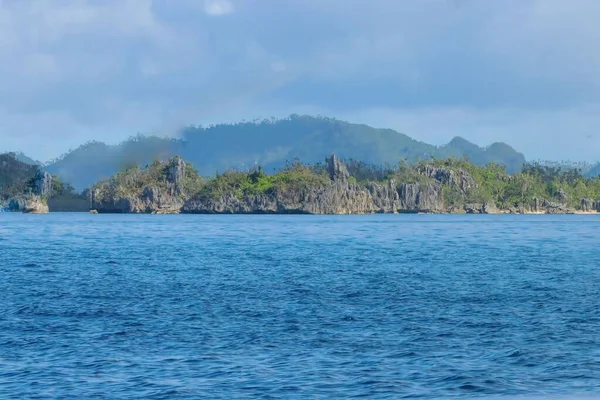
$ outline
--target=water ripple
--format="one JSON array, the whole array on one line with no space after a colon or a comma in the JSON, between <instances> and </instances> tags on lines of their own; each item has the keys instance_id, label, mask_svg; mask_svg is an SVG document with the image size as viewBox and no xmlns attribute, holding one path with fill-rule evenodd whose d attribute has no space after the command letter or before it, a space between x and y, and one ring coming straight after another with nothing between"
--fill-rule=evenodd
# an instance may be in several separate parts
<instances>
[{"instance_id":1,"label":"water ripple","mask_svg":"<svg viewBox=\"0 0 600 400\"><path fill-rule=\"evenodd\" d=\"M494 396L536 396L597 394L600 381L600 255L597 242L600 220L597 216L439 216L417 215L328 216L158 216L53 214L41 221L28 216L0 213L0 371L0 398L268 398L476 398Z\"/></svg>"}]
</instances>

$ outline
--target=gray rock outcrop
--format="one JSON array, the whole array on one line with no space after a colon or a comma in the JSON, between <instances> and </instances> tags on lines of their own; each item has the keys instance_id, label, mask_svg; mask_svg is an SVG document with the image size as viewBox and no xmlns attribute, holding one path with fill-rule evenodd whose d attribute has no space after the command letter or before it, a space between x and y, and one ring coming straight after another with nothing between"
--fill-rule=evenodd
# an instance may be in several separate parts
<instances>
[{"instance_id":1,"label":"gray rock outcrop","mask_svg":"<svg viewBox=\"0 0 600 400\"><path fill-rule=\"evenodd\" d=\"M53 183L51 174L45 171L41 171L36 175L34 183L33 194L38 196L45 197L49 197L52 192L52 185Z\"/></svg>"},{"instance_id":2,"label":"gray rock outcrop","mask_svg":"<svg viewBox=\"0 0 600 400\"><path fill-rule=\"evenodd\" d=\"M46 201L42 200L41 196L32 196L27 199L22 210L24 213L37 214L45 214L49 213L49 208Z\"/></svg>"},{"instance_id":3,"label":"gray rock outcrop","mask_svg":"<svg viewBox=\"0 0 600 400\"><path fill-rule=\"evenodd\" d=\"M186 165L182 158L177 156L170 160L167 166L167 177L168 191L169 195L174 196L181 194L181 190L182 182L185 177L186 173Z\"/></svg>"},{"instance_id":4,"label":"gray rock outcrop","mask_svg":"<svg viewBox=\"0 0 600 400\"><path fill-rule=\"evenodd\" d=\"M349 172L345 164L334 154L327 159L327 170L332 181L346 181L350 176Z\"/></svg>"},{"instance_id":5,"label":"gray rock outcrop","mask_svg":"<svg viewBox=\"0 0 600 400\"><path fill-rule=\"evenodd\" d=\"M534 198L531 203L532 204L527 205L519 210L520 213L535 213L558 214L568 214L575 213L576 210L562 203L554 202L543 199Z\"/></svg>"},{"instance_id":6,"label":"gray rock outcrop","mask_svg":"<svg viewBox=\"0 0 600 400\"><path fill-rule=\"evenodd\" d=\"M39 171L34 179L32 189L30 193L25 193L22 195L10 198L6 202L5 208L9 211L36 214L45 214L49 212L47 200L52 194L52 177L47 171Z\"/></svg>"},{"instance_id":7,"label":"gray rock outcrop","mask_svg":"<svg viewBox=\"0 0 600 400\"><path fill-rule=\"evenodd\" d=\"M600 200L595 200L587 198L585 198L581 200L580 207L581 211L586 212L600 212Z\"/></svg>"},{"instance_id":8,"label":"gray rock outcrop","mask_svg":"<svg viewBox=\"0 0 600 400\"><path fill-rule=\"evenodd\" d=\"M499 209L494 202L471 202L473 191L478 185L469 173L461 169L431 165L418 165L416 183L397 183L393 180L360 184L351 178L347 166L337 157L333 155L326 160L326 167L322 176L314 175L307 181L299 179L271 185L261 190L244 188L243 180L215 190L199 190L197 196L190 197L186 179L186 163L178 156L162 164L165 178L158 183L152 183L140 189L133 184L133 189L125 190L130 184L128 180L123 187L114 187L110 180L90 190L90 208L99 212L136 213L171 213L242 214L259 213L280 214L288 213L303 214L359 214L382 213L456 213L479 214L512 213L572 213L577 211L567 205L567 193L560 193L555 201L535 198L522 204L505 205ZM591 199L583 199L577 209L584 212L600 211L600 201ZM446 205L444 199L444 188L458 188L453 194L460 196L458 201L454 199L451 206ZM26 208L26 204L19 203L14 206ZM48 190L48 183L39 186Z\"/></svg>"},{"instance_id":9,"label":"gray rock outcrop","mask_svg":"<svg viewBox=\"0 0 600 400\"><path fill-rule=\"evenodd\" d=\"M90 190L90 209L102 213L149 213L162 214L179 213L184 205L184 198L182 195L182 182L185 178L186 172L186 163L179 157L174 157L165 165L166 177L166 189L152 186L147 186L142 189L140 193L130 193L124 194L121 188L112 187L110 183L101 184Z\"/></svg>"},{"instance_id":10,"label":"gray rock outcrop","mask_svg":"<svg viewBox=\"0 0 600 400\"><path fill-rule=\"evenodd\" d=\"M421 174L435 180L440 183L446 185L459 188L464 194L477 186L475 181L469 173L461 169L447 168L440 167L433 165L425 164L417 167L417 171Z\"/></svg>"},{"instance_id":11,"label":"gray rock outcrop","mask_svg":"<svg viewBox=\"0 0 600 400\"><path fill-rule=\"evenodd\" d=\"M385 184L372 183L364 187L349 181L348 168L333 154L327 161L327 170L331 182L323 186L278 188L268 192L238 197L232 194L227 194L217 198L201 197L186 201L182 209L184 213L295 213L318 214L359 214L405 212L444 212L444 206L441 186L437 183L415 184L402 184L397 186L392 182Z\"/></svg>"},{"instance_id":12,"label":"gray rock outcrop","mask_svg":"<svg viewBox=\"0 0 600 400\"><path fill-rule=\"evenodd\" d=\"M96 188L90 192L90 208L99 212L106 213L178 213L185 202L179 197L170 195L169 193L153 187L147 187L143 189L142 195L137 196L133 195L125 196L121 196L109 195L101 189Z\"/></svg>"},{"instance_id":13,"label":"gray rock outcrop","mask_svg":"<svg viewBox=\"0 0 600 400\"><path fill-rule=\"evenodd\" d=\"M485 203L468 203L464 205L463 209L465 213L470 214L495 214L502 213L502 210L498 209L495 203L491 202L492 203L483 202Z\"/></svg>"}]
</instances>

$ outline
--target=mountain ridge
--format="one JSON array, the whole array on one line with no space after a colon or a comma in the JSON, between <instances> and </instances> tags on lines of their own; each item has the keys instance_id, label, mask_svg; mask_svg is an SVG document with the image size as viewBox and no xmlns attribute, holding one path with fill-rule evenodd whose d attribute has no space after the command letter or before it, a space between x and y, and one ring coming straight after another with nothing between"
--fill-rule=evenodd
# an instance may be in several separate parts
<instances>
[{"instance_id":1,"label":"mountain ridge","mask_svg":"<svg viewBox=\"0 0 600 400\"><path fill-rule=\"evenodd\" d=\"M286 118L201 126L189 126L182 130L180 138L166 138L138 135L116 145L110 145L96 141L88 142L43 166L50 172L59 175L79 191L102 179L106 179L122 169L132 165L147 165L155 161L178 155L191 162L202 175L210 175L230 169L247 169L260 164L265 170L275 170L296 159L310 163L319 162L334 153L345 159L355 159L378 165L395 164L402 160L412 162L432 158L465 157L476 164L483 165L493 162L505 165L508 172L518 172L525 161L525 156L505 143L494 143L486 147L480 147L461 137L455 137L448 144L437 146L420 141L400 132L386 128L374 128L365 124L352 123L332 118L293 114Z\"/></svg>"}]
</instances>

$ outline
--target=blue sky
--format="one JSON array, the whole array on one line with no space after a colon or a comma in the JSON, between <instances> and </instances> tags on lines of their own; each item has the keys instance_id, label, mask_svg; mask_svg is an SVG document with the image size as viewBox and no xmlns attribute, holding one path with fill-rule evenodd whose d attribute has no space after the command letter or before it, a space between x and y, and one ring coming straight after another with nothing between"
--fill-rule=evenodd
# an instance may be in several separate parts
<instances>
[{"instance_id":1,"label":"blue sky","mask_svg":"<svg viewBox=\"0 0 600 400\"><path fill-rule=\"evenodd\" d=\"M0 0L0 151L21 150L44 161L94 138L114 143L137 133L173 135L184 125L218 123L298 113L320 114L397 130L423 141L441 145L458 134L482 146L504 140L533 159L600 160L600 27L600 0L271 0Z\"/></svg>"}]
</instances>

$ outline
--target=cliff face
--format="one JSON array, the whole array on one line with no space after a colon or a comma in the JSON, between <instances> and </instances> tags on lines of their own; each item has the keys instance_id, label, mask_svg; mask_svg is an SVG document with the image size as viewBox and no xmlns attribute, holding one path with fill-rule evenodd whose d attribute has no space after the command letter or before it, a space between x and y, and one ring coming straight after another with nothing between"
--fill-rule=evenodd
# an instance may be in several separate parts
<instances>
[{"instance_id":1,"label":"cliff face","mask_svg":"<svg viewBox=\"0 0 600 400\"><path fill-rule=\"evenodd\" d=\"M90 189L90 209L103 213L156 213L163 214L180 212L188 196L183 187L188 172L186 163L179 157L175 157L165 163L160 163L153 165L153 169L149 174L155 174L155 180L147 185L139 186L139 181L146 181L149 177L140 172L123 178L123 182L110 181L101 183ZM135 186L132 191L127 184Z\"/></svg>"},{"instance_id":2,"label":"cliff face","mask_svg":"<svg viewBox=\"0 0 600 400\"><path fill-rule=\"evenodd\" d=\"M466 171L459 169L458 170L438 167L431 165L421 165L416 169L419 173L432 179L442 184L458 188L462 193L466 193L470 190L476 188L476 183L472 176Z\"/></svg>"},{"instance_id":3,"label":"cliff face","mask_svg":"<svg viewBox=\"0 0 600 400\"><path fill-rule=\"evenodd\" d=\"M20 212L36 214L45 214L49 212L49 208L47 202L47 198L51 195L52 189L52 176L48 173L44 171L39 171L33 179L31 188L28 191L21 194L12 196L5 200L3 205L0 203L0 207L9 211L16 212Z\"/></svg>"},{"instance_id":4,"label":"cliff face","mask_svg":"<svg viewBox=\"0 0 600 400\"><path fill-rule=\"evenodd\" d=\"M580 207L583 212L600 212L600 200L595 200L586 198L581 200L581 205Z\"/></svg>"},{"instance_id":5,"label":"cliff face","mask_svg":"<svg viewBox=\"0 0 600 400\"><path fill-rule=\"evenodd\" d=\"M47 214L49 210L47 199L51 196L53 184L52 176L47 171L40 171L36 176L33 185L33 194L27 196L24 207L22 211L26 213L39 214Z\"/></svg>"},{"instance_id":6,"label":"cliff face","mask_svg":"<svg viewBox=\"0 0 600 400\"><path fill-rule=\"evenodd\" d=\"M129 195L121 196L107 193L101 189L95 189L90 192L90 199L91 209L104 213L178 213L184 203L182 199L171 195L167 192L156 187L146 187L140 195Z\"/></svg>"},{"instance_id":7,"label":"cliff face","mask_svg":"<svg viewBox=\"0 0 600 400\"><path fill-rule=\"evenodd\" d=\"M392 181L388 184L374 184L364 187L350 181L347 167L334 155L327 159L327 171L331 182L322 186L278 188L264 193L242 196L227 194L217 198L201 197L189 200L184 204L182 212L189 213L295 213L318 214L365 214L383 212L442 212L444 208L441 187L437 184L402 184L396 188Z\"/></svg>"}]
</instances>

